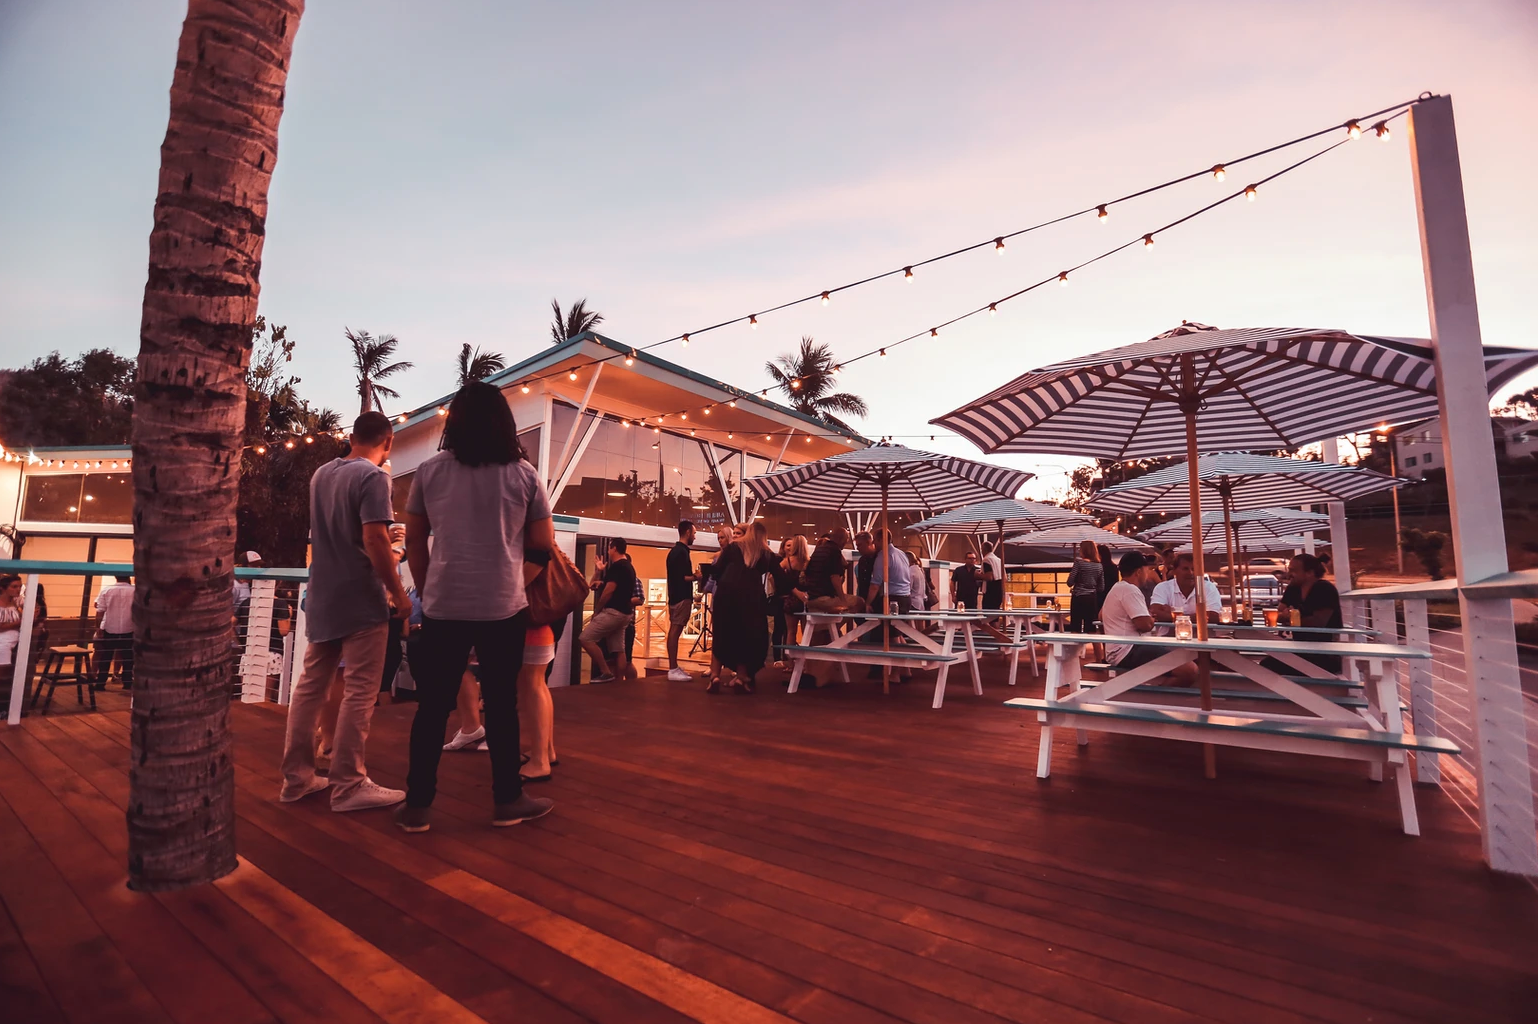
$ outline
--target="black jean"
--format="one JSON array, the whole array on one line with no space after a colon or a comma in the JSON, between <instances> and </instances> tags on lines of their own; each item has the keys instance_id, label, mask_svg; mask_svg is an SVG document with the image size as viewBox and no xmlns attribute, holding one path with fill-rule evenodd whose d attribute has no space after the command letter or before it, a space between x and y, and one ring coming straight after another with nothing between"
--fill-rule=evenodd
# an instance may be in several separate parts
<instances>
[{"instance_id":1,"label":"black jean","mask_svg":"<svg viewBox=\"0 0 1538 1024\"><path fill-rule=\"evenodd\" d=\"M134 664L133 645L133 636L131 632L119 634L105 633L95 642L96 656L96 679L98 684L105 684L111 672L115 660L121 674L121 681L124 689L132 689Z\"/></svg>"},{"instance_id":2,"label":"black jean","mask_svg":"<svg viewBox=\"0 0 1538 1024\"><path fill-rule=\"evenodd\" d=\"M460 682L472 649L478 654L487 746L490 754L494 801L499 804L514 802L522 795L520 736L517 708L517 680L521 667L530 617L526 610L511 618L491 621L437 620L425 616L412 661L418 688L418 705L411 729L406 803L409 807L424 808L432 804L436 791L437 772L448 720L456 705Z\"/></svg>"},{"instance_id":3,"label":"black jean","mask_svg":"<svg viewBox=\"0 0 1538 1024\"><path fill-rule=\"evenodd\" d=\"M1072 594L1070 601L1070 611L1068 631L1075 633L1091 633L1099 611L1100 601L1098 592L1090 594Z\"/></svg>"},{"instance_id":4,"label":"black jean","mask_svg":"<svg viewBox=\"0 0 1538 1024\"><path fill-rule=\"evenodd\" d=\"M384 665L380 688L380 692L390 692L401 665L403 658L402 644L405 625L404 620L392 616L389 621L389 630L386 642L386 648Z\"/></svg>"}]
</instances>

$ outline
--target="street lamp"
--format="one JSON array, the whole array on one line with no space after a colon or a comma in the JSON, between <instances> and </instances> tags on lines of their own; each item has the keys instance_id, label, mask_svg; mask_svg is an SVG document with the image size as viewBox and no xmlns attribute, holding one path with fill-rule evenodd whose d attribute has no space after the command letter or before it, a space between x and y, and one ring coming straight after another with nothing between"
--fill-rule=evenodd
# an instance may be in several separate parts
<instances>
[{"instance_id":1,"label":"street lamp","mask_svg":"<svg viewBox=\"0 0 1538 1024\"><path fill-rule=\"evenodd\" d=\"M1394 514L1394 547L1396 554L1397 573L1403 575L1404 570L1403 559L1403 552L1399 502L1398 495L1399 489L1396 485L1391 491ZM1380 442L1387 443L1390 460L1390 475L1397 476L1397 464L1395 436L1385 424L1375 437Z\"/></svg>"}]
</instances>

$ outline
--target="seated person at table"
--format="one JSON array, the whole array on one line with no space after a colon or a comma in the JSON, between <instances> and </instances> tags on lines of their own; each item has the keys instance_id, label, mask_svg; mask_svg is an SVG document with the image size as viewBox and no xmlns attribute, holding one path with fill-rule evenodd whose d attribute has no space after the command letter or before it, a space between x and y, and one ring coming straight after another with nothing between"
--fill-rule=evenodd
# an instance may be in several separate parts
<instances>
[{"instance_id":1,"label":"seated person at table","mask_svg":"<svg viewBox=\"0 0 1538 1024\"><path fill-rule=\"evenodd\" d=\"M1298 554L1289 563L1289 583L1280 600L1278 608L1278 623L1284 625L1295 624L1307 627L1340 629L1344 627L1338 589L1324 577L1324 566L1318 557L1307 554ZM1331 672L1340 672L1342 665L1341 657L1334 655L1302 655L1305 659ZM1300 636L1310 641L1339 641L1339 634L1310 634ZM1280 672L1290 671L1286 666L1278 667L1267 665Z\"/></svg>"},{"instance_id":2,"label":"seated person at table","mask_svg":"<svg viewBox=\"0 0 1538 1024\"><path fill-rule=\"evenodd\" d=\"M1148 577L1157 573L1156 562L1137 552L1128 552L1121 557L1118 568L1121 579L1111 587L1102 605L1100 617L1106 637L1128 637L1152 633L1155 628L1155 621L1148 608L1141 589ZM1161 647L1108 642L1106 646L1106 661L1121 673L1151 661L1168 652ZM1186 663L1173 670L1170 674L1185 681L1196 677L1195 664Z\"/></svg>"},{"instance_id":3,"label":"seated person at table","mask_svg":"<svg viewBox=\"0 0 1538 1024\"><path fill-rule=\"evenodd\" d=\"M847 565L843 552L849 541L848 531L841 527L835 527L819 541L802 574L802 585L808 596L806 607L809 612L859 612L865 610L864 602L858 595L845 593Z\"/></svg>"},{"instance_id":4,"label":"seated person at table","mask_svg":"<svg viewBox=\"0 0 1538 1024\"><path fill-rule=\"evenodd\" d=\"M1156 584L1149 607L1152 615L1158 623L1172 623L1177 615L1185 614L1195 622L1197 602L1196 578L1193 554L1182 553L1175 556L1172 569L1173 577ZM1203 579L1207 622L1214 624L1219 622L1222 599L1220 591L1212 581ZM1161 629L1162 635L1172 635L1172 630Z\"/></svg>"},{"instance_id":5,"label":"seated person at table","mask_svg":"<svg viewBox=\"0 0 1538 1024\"><path fill-rule=\"evenodd\" d=\"M911 579L906 554L891 543L888 531L884 529L877 529L874 538L877 549L884 551L884 557L875 558L866 602L870 609L895 614L908 614L911 610ZM886 605L885 596L890 596L890 608Z\"/></svg>"}]
</instances>

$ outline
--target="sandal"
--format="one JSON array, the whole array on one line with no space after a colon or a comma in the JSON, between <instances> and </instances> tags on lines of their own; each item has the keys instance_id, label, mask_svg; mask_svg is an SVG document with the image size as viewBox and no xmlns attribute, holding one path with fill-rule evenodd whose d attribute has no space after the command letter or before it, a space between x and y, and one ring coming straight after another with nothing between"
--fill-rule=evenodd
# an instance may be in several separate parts
<instances>
[{"instance_id":1,"label":"sandal","mask_svg":"<svg viewBox=\"0 0 1538 1024\"><path fill-rule=\"evenodd\" d=\"M720 692L721 688L721 683L719 678L711 678L704 692L711 694L716 694Z\"/></svg>"}]
</instances>

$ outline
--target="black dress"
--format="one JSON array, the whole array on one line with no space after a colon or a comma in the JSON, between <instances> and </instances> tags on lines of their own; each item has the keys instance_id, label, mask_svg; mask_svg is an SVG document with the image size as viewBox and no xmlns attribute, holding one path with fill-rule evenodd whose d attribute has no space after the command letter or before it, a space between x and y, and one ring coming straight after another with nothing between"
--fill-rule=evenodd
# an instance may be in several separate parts
<instances>
[{"instance_id":1,"label":"black dress","mask_svg":"<svg viewBox=\"0 0 1538 1024\"><path fill-rule=\"evenodd\" d=\"M733 670L746 669L750 675L760 670L766 662L769 645L768 613L763 576L774 576L776 593L788 593L792 587L789 577L780 567L778 559L766 550L752 566L746 566L740 545L732 544L717 563L717 582L713 608L715 655L722 665Z\"/></svg>"}]
</instances>

